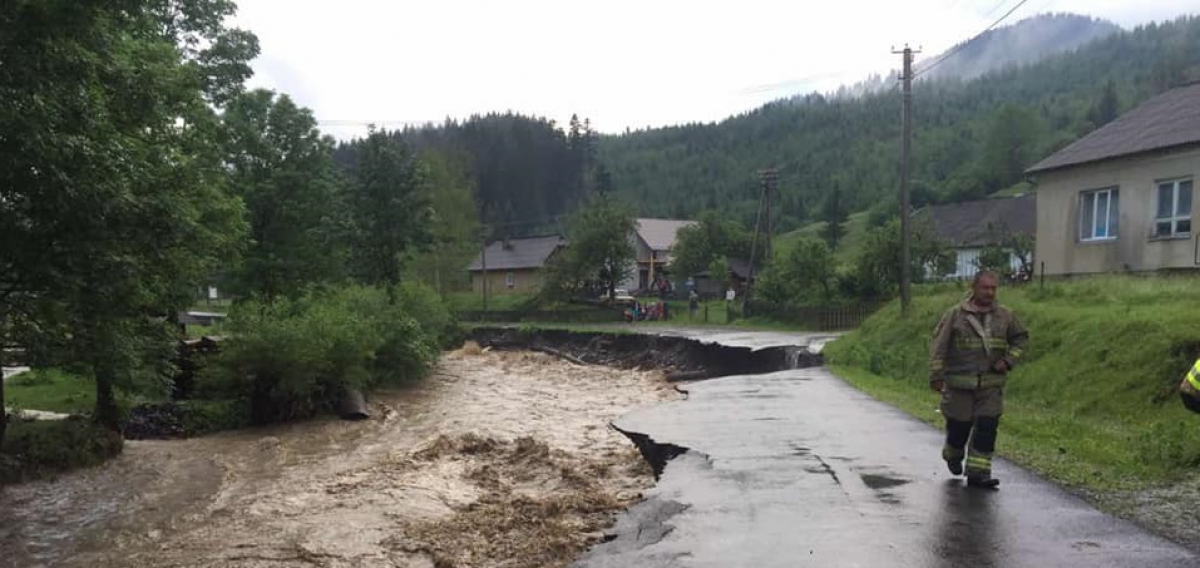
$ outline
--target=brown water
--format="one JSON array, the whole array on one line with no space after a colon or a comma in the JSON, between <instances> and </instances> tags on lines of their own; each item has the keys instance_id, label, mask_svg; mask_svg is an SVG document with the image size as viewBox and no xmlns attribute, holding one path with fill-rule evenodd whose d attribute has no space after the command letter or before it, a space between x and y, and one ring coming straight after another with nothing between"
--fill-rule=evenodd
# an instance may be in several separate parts
<instances>
[{"instance_id":1,"label":"brown water","mask_svg":"<svg viewBox=\"0 0 1200 568\"><path fill-rule=\"evenodd\" d=\"M472 346L443 358L437 373L418 387L377 395L371 403L373 419L355 423L327 420L227 433L192 440L128 442L122 456L98 468L71 474L54 481L7 487L0 496L0 566L435 566L563 566L596 538L615 513L632 503L653 480L628 440L608 427L608 422L630 409L677 396L658 373L578 366L542 354L481 352Z\"/></svg>"}]
</instances>

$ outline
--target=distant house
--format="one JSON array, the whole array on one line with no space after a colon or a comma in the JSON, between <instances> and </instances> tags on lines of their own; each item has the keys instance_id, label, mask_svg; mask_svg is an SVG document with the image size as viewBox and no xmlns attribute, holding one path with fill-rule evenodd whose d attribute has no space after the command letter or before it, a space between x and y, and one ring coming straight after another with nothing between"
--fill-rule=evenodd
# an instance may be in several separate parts
<instances>
[{"instance_id":1,"label":"distant house","mask_svg":"<svg viewBox=\"0 0 1200 568\"><path fill-rule=\"evenodd\" d=\"M708 269L693 276L693 289L700 295L707 298L716 297L723 298L727 289L732 287L739 297L745 293L747 283L751 280L750 273L750 263L744 259L732 257L725 257L725 273L714 275Z\"/></svg>"},{"instance_id":2,"label":"distant house","mask_svg":"<svg viewBox=\"0 0 1200 568\"><path fill-rule=\"evenodd\" d=\"M547 263L565 244L565 240L559 235L543 236L497 240L488 244L483 251L468 267L471 278L472 291L481 293L486 282L488 293L499 294L536 291L542 283L543 271Z\"/></svg>"},{"instance_id":3,"label":"distant house","mask_svg":"<svg viewBox=\"0 0 1200 568\"><path fill-rule=\"evenodd\" d=\"M1009 252L1011 268L1015 274L1022 268L1020 258L1006 245L1016 236L1035 237L1038 201L1034 195L1024 195L1019 197L991 199L936 205L917 212L914 216L915 223L929 228L937 239L953 248L955 255L954 269L944 274L927 274L932 279L961 280L972 278L979 269L979 256L984 249L993 246L1003 247Z\"/></svg>"},{"instance_id":4,"label":"distant house","mask_svg":"<svg viewBox=\"0 0 1200 568\"><path fill-rule=\"evenodd\" d=\"M635 246L637 267L634 274L623 284L627 289L647 290L657 278L664 277L669 273L672 251L676 242L677 233L681 228L697 224L695 221L645 218L638 218L636 233L631 236Z\"/></svg>"},{"instance_id":5,"label":"distant house","mask_svg":"<svg viewBox=\"0 0 1200 568\"><path fill-rule=\"evenodd\" d=\"M1056 275L1194 268L1200 265L1200 250L1192 231L1194 213L1192 204L1195 180L1200 174L1200 83L1193 83L1160 94L1026 170L1037 186L1038 211L1036 256L1047 274Z\"/></svg>"}]
</instances>

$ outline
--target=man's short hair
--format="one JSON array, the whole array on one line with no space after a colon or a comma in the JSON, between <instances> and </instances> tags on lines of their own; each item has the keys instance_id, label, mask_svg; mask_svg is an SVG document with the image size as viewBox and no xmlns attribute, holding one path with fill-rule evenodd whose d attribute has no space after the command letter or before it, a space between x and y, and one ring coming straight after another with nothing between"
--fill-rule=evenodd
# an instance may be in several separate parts
<instances>
[{"instance_id":1,"label":"man's short hair","mask_svg":"<svg viewBox=\"0 0 1200 568\"><path fill-rule=\"evenodd\" d=\"M984 269L986 270L981 270L976 273L972 282L972 286L978 285L981 280L985 277L990 277L994 279L998 282L999 280L999 275L994 271Z\"/></svg>"}]
</instances>

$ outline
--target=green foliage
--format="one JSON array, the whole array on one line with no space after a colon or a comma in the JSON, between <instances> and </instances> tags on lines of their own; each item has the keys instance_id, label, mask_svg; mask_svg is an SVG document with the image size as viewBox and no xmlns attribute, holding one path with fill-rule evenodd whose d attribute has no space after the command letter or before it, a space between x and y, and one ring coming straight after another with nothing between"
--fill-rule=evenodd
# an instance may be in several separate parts
<instances>
[{"instance_id":1,"label":"green foliage","mask_svg":"<svg viewBox=\"0 0 1200 568\"><path fill-rule=\"evenodd\" d=\"M409 268L414 276L444 295L450 291L469 286L469 276L463 269L479 253L479 225L474 197L475 190L473 181L469 175L467 157L437 152L426 152L421 157L429 172L427 187L432 210L432 245L429 251L418 253Z\"/></svg>"},{"instance_id":2,"label":"green foliage","mask_svg":"<svg viewBox=\"0 0 1200 568\"><path fill-rule=\"evenodd\" d=\"M672 269L682 276L694 275L709 269L715 277L722 278L726 270L725 263L727 257L746 259L750 258L751 240L750 232L736 223L722 217L718 212L710 210L699 214L698 224L681 228L676 235L676 243L672 253ZM759 251L766 249L760 244ZM714 266L720 267L713 271Z\"/></svg>"},{"instance_id":3,"label":"green foliage","mask_svg":"<svg viewBox=\"0 0 1200 568\"><path fill-rule=\"evenodd\" d=\"M898 218L881 227L870 230L852 269L848 274L849 283L856 291L854 295L865 300L885 299L891 296L899 285L901 260L901 243L899 221ZM914 283L925 280L927 269L932 269L935 274L944 274L950 270L954 261L953 252L934 238L928 228L918 225L911 228L910 275Z\"/></svg>"},{"instance_id":4,"label":"green foliage","mask_svg":"<svg viewBox=\"0 0 1200 568\"><path fill-rule=\"evenodd\" d=\"M758 280L756 290L761 298L773 303L787 305L824 305L834 299L835 292L832 286L836 273L836 263L832 252L823 240L811 239L802 239L786 256L777 259L762 275Z\"/></svg>"},{"instance_id":5,"label":"green foliage","mask_svg":"<svg viewBox=\"0 0 1200 568\"><path fill-rule=\"evenodd\" d=\"M752 173L766 163L777 165L780 173L779 201L791 215L805 204L821 204L833 189L830 180L841 179L846 211L863 211L897 193L901 93L888 89L857 96L804 95L778 101L715 123L679 125L599 138L599 155L610 170L619 193L634 201L641 215L689 217L707 209L720 208L727 218L752 225L757 201ZM1122 111L1186 79L1200 79L1200 17L1189 16L1170 22L1150 24L1109 35L1074 51L1050 57L1033 64L995 71L970 82L953 79L918 81L914 88L913 198L917 205L919 186L941 201L954 196L983 196L1012 185L1012 174L1021 159L1036 160L1095 128L1088 116L1109 81L1114 84ZM1019 117L1018 123L1000 129L999 118L1009 112ZM990 141L993 154L983 159Z\"/></svg>"},{"instance_id":6,"label":"green foliage","mask_svg":"<svg viewBox=\"0 0 1200 568\"><path fill-rule=\"evenodd\" d=\"M95 407L95 389L93 384L88 378L75 375L60 369L49 368L47 369L35 369L10 378L7 382L6 404L15 408L78 414L89 412Z\"/></svg>"},{"instance_id":7,"label":"green foliage","mask_svg":"<svg viewBox=\"0 0 1200 568\"><path fill-rule=\"evenodd\" d=\"M349 171L352 182L349 193L353 222L352 272L359 281L369 285L395 286L399 283L403 264L410 254L431 244L431 214L427 174L417 161L415 156L400 134L372 128L367 138L358 145L356 157Z\"/></svg>"},{"instance_id":8,"label":"green foliage","mask_svg":"<svg viewBox=\"0 0 1200 568\"><path fill-rule=\"evenodd\" d=\"M246 204L250 238L249 245L231 283L234 292L240 295L261 294L270 299L280 295L293 296L301 292L307 284L336 280L342 271L338 243L342 212L338 208L336 171L333 159L333 140L320 134L311 111L295 105L289 97L265 90L257 90L234 98L221 116L225 134L225 160L230 171L230 185Z\"/></svg>"},{"instance_id":9,"label":"green foliage","mask_svg":"<svg viewBox=\"0 0 1200 568\"><path fill-rule=\"evenodd\" d=\"M68 420L45 421L18 421L11 424L6 438L0 451L0 484L16 483L40 478L67 470L98 465L120 453L123 447L123 440L119 434L98 426L87 420L73 418Z\"/></svg>"},{"instance_id":10,"label":"green foliage","mask_svg":"<svg viewBox=\"0 0 1200 568\"><path fill-rule=\"evenodd\" d=\"M1194 420L1179 404L1176 387L1200 351L1200 336L1189 308L1200 300L1200 289L1195 278L1152 278L1108 277L1046 284L1044 289L1034 285L1000 291L1000 301L1014 310L1031 332L1031 345L1006 386L1006 410L999 451L1065 482L1092 487L1108 487L1162 479L1185 473L1200 462L1200 435L1193 426ZM911 318L901 319L896 303L888 306L844 338L826 347L826 357L835 364L861 369L879 378L850 375L851 380L869 385L870 392L900 403L919 416L935 422L933 395L927 393L927 345L933 325L945 309L964 299L966 284L916 287Z\"/></svg>"},{"instance_id":11,"label":"green foliage","mask_svg":"<svg viewBox=\"0 0 1200 568\"><path fill-rule=\"evenodd\" d=\"M822 219L826 224L820 231L820 236L828 245L829 249L836 249L846 231L845 225L848 219L849 212L843 202L842 192L839 186L835 185L826 198L822 210Z\"/></svg>"},{"instance_id":12,"label":"green foliage","mask_svg":"<svg viewBox=\"0 0 1200 568\"><path fill-rule=\"evenodd\" d=\"M617 284L633 273L636 254L631 238L636 228L633 211L610 195L597 195L590 196L581 209L572 216L567 227L567 240L570 245L553 257L548 268L549 273L543 291L553 297L570 297L590 290L611 293Z\"/></svg>"},{"instance_id":13,"label":"green foliage","mask_svg":"<svg viewBox=\"0 0 1200 568\"><path fill-rule=\"evenodd\" d=\"M281 299L271 303L249 301L239 304L229 316L230 338L224 341L214 363L206 367L197 383L197 395L219 399L249 399L255 423L306 417L330 407L347 389L368 390L376 386L400 384L421 378L432 363L451 319L435 293L420 284L405 284L394 290L394 299L382 290L352 286L321 292L310 292L295 299Z\"/></svg>"},{"instance_id":14,"label":"green foliage","mask_svg":"<svg viewBox=\"0 0 1200 568\"><path fill-rule=\"evenodd\" d=\"M0 52L5 60L0 76L0 209L0 321L12 318L13 298L36 298L42 305L31 315L47 342L63 345L70 358L87 365L97 382L96 419L113 428L118 420L113 388L146 362L145 355L161 350L162 327L148 322L185 304L196 284L213 270L218 259L228 257L244 232L239 202L226 192L212 105L221 105L240 90L258 46L253 35L224 27L234 3L220 0L187 0L152 3L60 3L17 0L0 5Z\"/></svg>"}]
</instances>

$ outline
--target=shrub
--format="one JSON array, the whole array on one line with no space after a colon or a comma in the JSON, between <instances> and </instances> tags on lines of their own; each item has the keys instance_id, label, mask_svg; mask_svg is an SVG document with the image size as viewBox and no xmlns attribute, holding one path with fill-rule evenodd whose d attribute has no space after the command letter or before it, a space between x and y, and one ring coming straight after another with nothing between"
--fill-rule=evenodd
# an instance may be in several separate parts
<instances>
[{"instance_id":1,"label":"shrub","mask_svg":"<svg viewBox=\"0 0 1200 568\"><path fill-rule=\"evenodd\" d=\"M91 421L81 418L73 417L65 420L47 421L14 421L10 423L0 455L0 484L21 482L72 469L97 465L119 454L123 447L123 440L119 434L102 428Z\"/></svg>"},{"instance_id":2,"label":"shrub","mask_svg":"<svg viewBox=\"0 0 1200 568\"><path fill-rule=\"evenodd\" d=\"M389 302L388 295L380 289L352 286L330 291L312 292L294 300L282 299L270 304L254 301L242 302L231 312L227 328L231 337L224 342L214 364L203 370L197 382L197 396L204 398L237 398L250 400L252 421L261 423L307 417L328 408L349 389L367 390L380 384L394 384L421 378L435 358L451 318L436 294L419 284L404 284L395 291L395 302Z\"/></svg>"}]
</instances>

